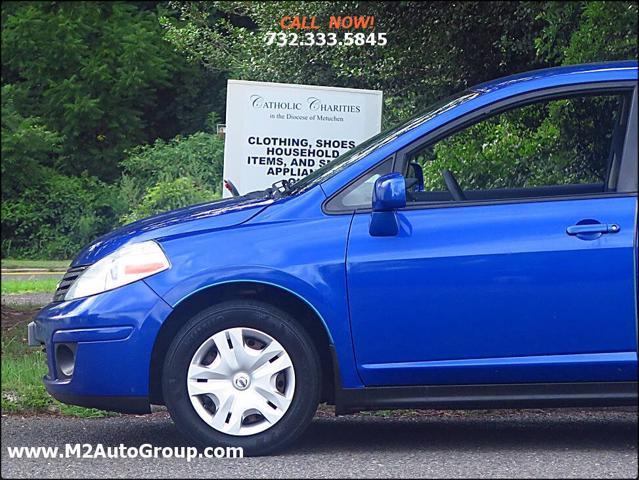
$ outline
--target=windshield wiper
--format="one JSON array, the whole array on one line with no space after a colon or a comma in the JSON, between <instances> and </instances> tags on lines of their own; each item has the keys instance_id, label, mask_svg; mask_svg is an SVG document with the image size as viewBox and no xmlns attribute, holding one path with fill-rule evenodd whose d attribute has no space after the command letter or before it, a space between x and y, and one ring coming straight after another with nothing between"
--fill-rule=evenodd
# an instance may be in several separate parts
<instances>
[{"instance_id":1,"label":"windshield wiper","mask_svg":"<svg viewBox=\"0 0 639 480\"><path fill-rule=\"evenodd\" d=\"M269 197L274 198L279 198L287 195L291 193L294 182L295 181L283 179L275 182L265 191L269 194Z\"/></svg>"},{"instance_id":2,"label":"windshield wiper","mask_svg":"<svg viewBox=\"0 0 639 480\"><path fill-rule=\"evenodd\" d=\"M290 180L279 180L281 181L274 182L271 187L265 188L267 189L249 192L241 196L251 198L257 198L264 197L274 199L283 197L288 195L292 193L293 189L294 182Z\"/></svg>"}]
</instances>

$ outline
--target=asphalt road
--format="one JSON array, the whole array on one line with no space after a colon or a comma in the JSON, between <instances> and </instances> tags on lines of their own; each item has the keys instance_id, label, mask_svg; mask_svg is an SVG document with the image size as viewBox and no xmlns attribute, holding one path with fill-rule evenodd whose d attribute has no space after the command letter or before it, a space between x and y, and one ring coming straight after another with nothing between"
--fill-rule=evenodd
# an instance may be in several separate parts
<instances>
[{"instance_id":1,"label":"asphalt road","mask_svg":"<svg viewBox=\"0 0 639 480\"><path fill-rule=\"evenodd\" d=\"M76 419L53 417L26 417L6 416L2 418L2 478L53 477L129 477L232 478L331 477L438 477L637 478L637 414L635 409L621 409L578 410L572 409L475 412L443 412L387 418L364 415L334 418L326 416L316 418L306 433L292 448L277 456L236 459L197 459L190 462L176 458L146 459L8 459L7 446L59 446L78 443L137 446L148 442L156 446L187 445L164 413L143 417L125 416L102 419Z\"/></svg>"}]
</instances>

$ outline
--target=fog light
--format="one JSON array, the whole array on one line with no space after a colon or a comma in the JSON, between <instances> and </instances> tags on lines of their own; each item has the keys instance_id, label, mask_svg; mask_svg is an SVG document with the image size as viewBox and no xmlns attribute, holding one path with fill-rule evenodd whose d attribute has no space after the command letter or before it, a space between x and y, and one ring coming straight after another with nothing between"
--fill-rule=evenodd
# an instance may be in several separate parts
<instances>
[{"instance_id":1,"label":"fog light","mask_svg":"<svg viewBox=\"0 0 639 480\"><path fill-rule=\"evenodd\" d=\"M56 363L58 378L65 379L69 378L73 375L75 362L75 344L57 344L55 352Z\"/></svg>"}]
</instances>

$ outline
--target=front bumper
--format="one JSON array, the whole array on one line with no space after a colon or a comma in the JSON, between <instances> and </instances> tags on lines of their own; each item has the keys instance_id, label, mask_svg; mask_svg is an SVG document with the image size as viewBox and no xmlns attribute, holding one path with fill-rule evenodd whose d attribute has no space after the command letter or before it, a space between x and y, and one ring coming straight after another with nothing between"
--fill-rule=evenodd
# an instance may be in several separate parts
<instances>
[{"instance_id":1,"label":"front bumper","mask_svg":"<svg viewBox=\"0 0 639 480\"><path fill-rule=\"evenodd\" d=\"M48 392L55 398L65 403L122 412L145 413L150 412L149 388L150 360L155 340L162 324L172 310L143 280L111 291L81 299L51 304L43 308L28 327L28 345L44 345L47 355L48 372L43 381Z\"/></svg>"}]
</instances>

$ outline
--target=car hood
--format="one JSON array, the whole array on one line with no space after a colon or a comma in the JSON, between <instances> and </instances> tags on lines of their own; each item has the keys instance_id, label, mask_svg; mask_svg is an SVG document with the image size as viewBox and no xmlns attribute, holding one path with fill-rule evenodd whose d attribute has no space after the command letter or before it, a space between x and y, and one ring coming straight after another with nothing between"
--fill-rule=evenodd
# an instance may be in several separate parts
<instances>
[{"instance_id":1,"label":"car hood","mask_svg":"<svg viewBox=\"0 0 639 480\"><path fill-rule=\"evenodd\" d=\"M274 201L266 195L256 197L252 196L237 197L191 206L146 218L126 225L99 238L83 249L73 261L72 267L92 264L124 245L131 242L138 242L146 240L186 235L231 227L246 222Z\"/></svg>"}]
</instances>

